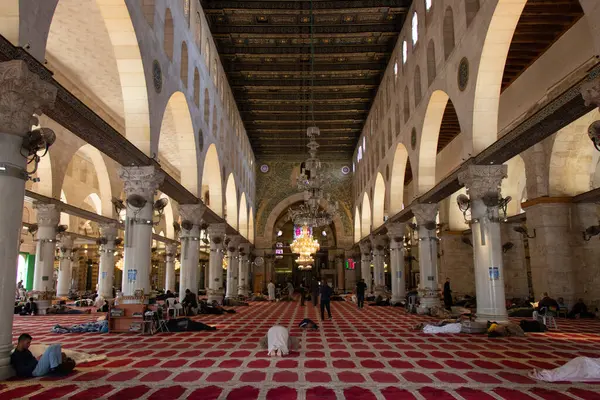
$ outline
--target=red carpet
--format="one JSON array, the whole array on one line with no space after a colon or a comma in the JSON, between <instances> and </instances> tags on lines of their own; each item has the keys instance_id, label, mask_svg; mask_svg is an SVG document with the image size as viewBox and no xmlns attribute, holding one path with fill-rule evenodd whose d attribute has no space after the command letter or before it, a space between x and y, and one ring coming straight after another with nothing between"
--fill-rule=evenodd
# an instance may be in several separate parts
<instances>
[{"instance_id":1,"label":"red carpet","mask_svg":"<svg viewBox=\"0 0 600 400\"><path fill-rule=\"evenodd\" d=\"M63 379L49 378L10 381L0 384L0 400L21 398L44 399L222 399L236 400L269 399L279 400L380 399L400 400L409 399L465 399L469 400L490 399L600 399L600 384L563 383L551 384L536 382L526 376L531 368L554 368L577 356L600 357L600 321L558 321L559 331L541 334L529 334L524 338L489 338L479 335L428 335L410 330L417 323L428 318L405 314L400 308L368 307L358 312L352 303L336 302L332 304L334 319L323 323L320 332L302 332L296 325L304 316L317 320L316 310L310 305L302 307L295 303L259 303L237 308L238 314L218 316L201 316L196 319L218 327L217 331L143 336L123 334L52 334L49 329L56 323L67 325L92 320L97 316L15 317L14 340L23 331L32 334L35 343L61 343L66 347L92 353L105 353L108 360L78 366L75 372ZM259 340L274 323L290 327L292 334L302 338L302 349L284 358L270 358L258 345Z\"/></svg>"}]
</instances>

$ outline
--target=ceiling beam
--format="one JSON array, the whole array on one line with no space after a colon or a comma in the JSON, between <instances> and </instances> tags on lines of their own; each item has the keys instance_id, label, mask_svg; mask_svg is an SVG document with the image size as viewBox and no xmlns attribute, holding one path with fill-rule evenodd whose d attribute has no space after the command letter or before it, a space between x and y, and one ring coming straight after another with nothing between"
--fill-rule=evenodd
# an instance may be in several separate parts
<instances>
[{"instance_id":1,"label":"ceiling beam","mask_svg":"<svg viewBox=\"0 0 600 400\"><path fill-rule=\"evenodd\" d=\"M310 11L311 7L310 0L281 1L279 0L201 0L200 2L202 7L205 12L209 13L213 10L234 9L257 10L279 10ZM342 9L357 9L361 10L365 8L365 0L336 0L334 1L315 1L312 5L313 11L318 12L323 10ZM402 11L407 12L411 4L411 0L370 0L368 4L370 8L387 8L392 7L396 11Z\"/></svg>"}]
</instances>

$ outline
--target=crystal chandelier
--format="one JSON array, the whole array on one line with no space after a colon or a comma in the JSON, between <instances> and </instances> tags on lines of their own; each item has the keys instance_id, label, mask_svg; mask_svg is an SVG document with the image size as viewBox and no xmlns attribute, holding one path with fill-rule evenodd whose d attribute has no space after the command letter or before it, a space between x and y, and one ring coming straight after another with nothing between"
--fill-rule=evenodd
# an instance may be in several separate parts
<instances>
[{"instance_id":1,"label":"crystal chandelier","mask_svg":"<svg viewBox=\"0 0 600 400\"><path fill-rule=\"evenodd\" d=\"M296 260L297 265L298 263L298 268L301 270L308 270L312 269L312 266L314 262L314 260L312 256L304 254L301 254Z\"/></svg>"},{"instance_id":2,"label":"crystal chandelier","mask_svg":"<svg viewBox=\"0 0 600 400\"><path fill-rule=\"evenodd\" d=\"M320 249L320 245L318 241L312 237L308 229L308 226L303 226L301 235L294 240L290 245L291 252L303 255L309 255L314 254Z\"/></svg>"}]
</instances>

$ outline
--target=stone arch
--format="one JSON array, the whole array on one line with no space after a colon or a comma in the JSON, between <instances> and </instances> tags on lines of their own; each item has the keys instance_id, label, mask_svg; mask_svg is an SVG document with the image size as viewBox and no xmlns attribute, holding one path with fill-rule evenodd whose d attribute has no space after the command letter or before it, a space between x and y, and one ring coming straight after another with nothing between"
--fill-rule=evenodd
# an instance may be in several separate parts
<instances>
[{"instance_id":1,"label":"stone arch","mask_svg":"<svg viewBox=\"0 0 600 400\"><path fill-rule=\"evenodd\" d=\"M589 125L600 118L600 112L593 110L560 130L555 135L549 162L549 196L574 196L591 190L593 186L594 175L600 155L590 142L587 132Z\"/></svg>"},{"instance_id":2,"label":"stone arch","mask_svg":"<svg viewBox=\"0 0 600 400\"><path fill-rule=\"evenodd\" d=\"M523 159L519 154L503 164L508 165L507 178L502 180L501 187L501 195L504 197L511 195L512 199L507 208L507 215L512 216L521 213L521 200L523 192L526 187L526 181L525 164Z\"/></svg>"},{"instance_id":3,"label":"stone arch","mask_svg":"<svg viewBox=\"0 0 600 400\"><path fill-rule=\"evenodd\" d=\"M188 47L186 41L184 40L181 45L181 49L180 72L180 77L184 87L187 88L188 86L188 60L189 62Z\"/></svg>"},{"instance_id":4,"label":"stone arch","mask_svg":"<svg viewBox=\"0 0 600 400\"><path fill-rule=\"evenodd\" d=\"M66 213L62 212L60 214L60 224L63 225L71 226L70 219L70 215ZM65 193L63 189L61 189L60 197L60 201L68 205L68 201Z\"/></svg>"},{"instance_id":5,"label":"stone arch","mask_svg":"<svg viewBox=\"0 0 600 400\"><path fill-rule=\"evenodd\" d=\"M254 217L253 210L254 209L250 208L248 216L248 234L247 238L249 242L253 244L254 242L255 235L254 226Z\"/></svg>"},{"instance_id":6,"label":"stone arch","mask_svg":"<svg viewBox=\"0 0 600 400\"><path fill-rule=\"evenodd\" d=\"M371 214L371 203L369 199L368 193L364 192L362 203L361 226L361 239L369 235L371 231L371 225L372 221Z\"/></svg>"},{"instance_id":7,"label":"stone arch","mask_svg":"<svg viewBox=\"0 0 600 400\"><path fill-rule=\"evenodd\" d=\"M92 208L96 214L102 215L102 202L99 195L97 193L93 192L88 195L84 200L84 202Z\"/></svg>"},{"instance_id":8,"label":"stone arch","mask_svg":"<svg viewBox=\"0 0 600 400\"><path fill-rule=\"evenodd\" d=\"M472 143L474 156L487 147L497 139L499 101L502 81L506 61L512 38L523 9L528 0L498 0L494 13L488 27L483 46L476 78L473 111Z\"/></svg>"},{"instance_id":9,"label":"stone arch","mask_svg":"<svg viewBox=\"0 0 600 400\"><path fill-rule=\"evenodd\" d=\"M168 58L171 62L173 61L174 45L174 26L172 14L170 8L166 8L165 14L165 18L163 38L163 49Z\"/></svg>"},{"instance_id":10,"label":"stone arch","mask_svg":"<svg viewBox=\"0 0 600 400\"><path fill-rule=\"evenodd\" d=\"M194 84L193 82L194 88L194 100L195 106L199 108L200 106L200 82L199 73L197 68L194 68Z\"/></svg>"},{"instance_id":11,"label":"stone arch","mask_svg":"<svg viewBox=\"0 0 600 400\"><path fill-rule=\"evenodd\" d=\"M405 123L409 120L410 116L410 105L409 92L408 87L405 87L404 94L404 121Z\"/></svg>"},{"instance_id":12,"label":"stone arch","mask_svg":"<svg viewBox=\"0 0 600 400\"><path fill-rule=\"evenodd\" d=\"M414 90L415 104L415 108L420 103L422 96L421 78L420 67L417 65L415 69L414 76Z\"/></svg>"},{"instance_id":13,"label":"stone arch","mask_svg":"<svg viewBox=\"0 0 600 400\"><path fill-rule=\"evenodd\" d=\"M204 162L202 180L202 199L208 207L221 217L223 216L223 197L221 171L218 155L215 144L213 143L208 147Z\"/></svg>"},{"instance_id":14,"label":"stone arch","mask_svg":"<svg viewBox=\"0 0 600 400\"><path fill-rule=\"evenodd\" d=\"M166 238L176 239L174 229L173 222L175 221L174 216L175 215L174 210L175 205L171 199L165 194L161 192L159 199L165 198L169 201L168 205L164 208L164 212L163 212L166 231Z\"/></svg>"},{"instance_id":15,"label":"stone arch","mask_svg":"<svg viewBox=\"0 0 600 400\"><path fill-rule=\"evenodd\" d=\"M238 230L243 237L248 238L248 212L247 201L245 193L242 193L240 200L239 211L238 216L239 214L239 219Z\"/></svg>"},{"instance_id":16,"label":"stone arch","mask_svg":"<svg viewBox=\"0 0 600 400\"><path fill-rule=\"evenodd\" d=\"M355 208L354 225L354 242L359 242L361 238L361 220L360 213L358 207Z\"/></svg>"},{"instance_id":17,"label":"stone arch","mask_svg":"<svg viewBox=\"0 0 600 400\"><path fill-rule=\"evenodd\" d=\"M421 134L418 159L417 188L417 194L422 194L433 187L436 182L436 164L437 146L440 130L442 120L446 106L449 100L449 96L444 91L436 90L431 95L426 111Z\"/></svg>"},{"instance_id":18,"label":"stone arch","mask_svg":"<svg viewBox=\"0 0 600 400\"><path fill-rule=\"evenodd\" d=\"M187 100L184 94L178 91L172 94L165 108L163 115L158 149L159 157L163 162L165 161L178 172L181 184L193 194L198 196L198 168L196 143L192 119Z\"/></svg>"},{"instance_id":19,"label":"stone arch","mask_svg":"<svg viewBox=\"0 0 600 400\"><path fill-rule=\"evenodd\" d=\"M479 10L480 7L479 0L465 0L465 11L466 15L467 27L471 25L471 23L477 14Z\"/></svg>"},{"instance_id":20,"label":"stone arch","mask_svg":"<svg viewBox=\"0 0 600 400\"><path fill-rule=\"evenodd\" d=\"M237 193L237 189L233 173L230 173L227 180L225 195L226 214L226 220L233 228L238 229L238 212Z\"/></svg>"},{"instance_id":21,"label":"stone arch","mask_svg":"<svg viewBox=\"0 0 600 400\"><path fill-rule=\"evenodd\" d=\"M446 61L454 49L455 45L455 40L454 21L452 8L449 5L446 9L444 18L443 23L443 32L444 54Z\"/></svg>"},{"instance_id":22,"label":"stone arch","mask_svg":"<svg viewBox=\"0 0 600 400\"><path fill-rule=\"evenodd\" d=\"M404 144L399 143L396 148L393 160L390 183L389 210L389 215L394 215L401 211L404 207L404 186L406 167L409 159L408 152Z\"/></svg>"},{"instance_id":23,"label":"stone arch","mask_svg":"<svg viewBox=\"0 0 600 400\"><path fill-rule=\"evenodd\" d=\"M376 178L373 195L372 228L376 229L384 223L385 209L385 198L386 194L385 183L383 176L379 172Z\"/></svg>"},{"instance_id":24,"label":"stone arch","mask_svg":"<svg viewBox=\"0 0 600 400\"><path fill-rule=\"evenodd\" d=\"M143 14L146 21L149 25L152 30L154 27L155 1L156 0L142 0L141 5Z\"/></svg>"},{"instance_id":25,"label":"stone arch","mask_svg":"<svg viewBox=\"0 0 600 400\"><path fill-rule=\"evenodd\" d=\"M427 49L427 66L428 82L428 86L431 86L436 77L437 72L436 68L435 47L433 39L431 39L428 44Z\"/></svg>"}]
</instances>

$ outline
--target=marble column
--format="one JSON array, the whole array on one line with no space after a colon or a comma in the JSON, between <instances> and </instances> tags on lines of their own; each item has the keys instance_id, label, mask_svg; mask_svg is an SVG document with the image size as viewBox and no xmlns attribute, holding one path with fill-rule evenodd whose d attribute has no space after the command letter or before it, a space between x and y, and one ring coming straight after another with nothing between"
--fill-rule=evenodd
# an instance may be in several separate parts
<instances>
[{"instance_id":1,"label":"marble column","mask_svg":"<svg viewBox=\"0 0 600 400\"><path fill-rule=\"evenodd\" d=\"M220 304L222 304L223 298L223 271L222 264L224 255L223 244L227 225L226 223L217 223L209 225L207 232L210 238L209 280L208 299L209 302L216 301Z\"/></svg>"},{"instance_id":2,"label":"marble column","mask_svg":"<svg viewBox=\"0 0 600 400\"><path fill-rule=\"evenodd\" d=\"M205 285L204 289L208 292L210 279L210 269L209 264L207 264L205 263L204 267L204 271ZM209 260L210 262L210 259Z\"/></svg>"},{"instance_id":3,"label":"marble column","mask_svg":"<svg viewBox=\"0 0 600 400\"><path fill-rule=\"evenodd\" d=\"M385 249L387 246L387 237L383 235L371 235L370 239L372 248L373 258L373 266L374 292L377 297L379 295L384 296L386 291L384 263L385 257Z\"/></svg>"},{"instance_id":4,"label":"marble column","mask_svg":"<svg viewBox=\"0 0 600 400\"><path fill-rule=\"evenodd\" d=\"M500 189L501 182L507 175L507 165L471 165L466 170L459 173L459 182L465 185L470 199L471 225L474 258L477 307L477 320L483 322L487 321L508 322L505 300L503 257L499 215L499 206L485 205L483 199L501 198Z\"/></svg>"},{"instance_id":5,"label":"marble column","mask_svg":"<svg viewBox=\"0 0 600 400\"><path fill-rule=\"evenodd\" d=\"M165 291L169 290L174 293L176 284L175 263L176 259L177 245L172 243L168 243L165 248L165 265L166 269L165 278Z\"/></svg>"},{"instance_id":6,"label":"marble column","mask_svg":"<svg viewBox=\"0 0 600 400\"><path fill-rule=\"evenodd\" d=\"M264 258L265 278L266 276L265 283L265 289L268 284L268 283L272 281L275 283L274 262L274 255L270 254L265 254Z\"/></svg>"},{"instance_id":7,"label":"marble column","mask_svg":"<svg viewBox=\"0 0 600 400\"><path fill-rule=\"evenodd\" d=\"M239 262L238 277L238 296L248 297L249 293L251 292L249 271L250 271L249 265L250 245L249 243L244 243L239 246L239 256L240 258Z\"/></svg>"},{"instance_id":8,"label":"marble column","mask_svg":"<svg viewBox=\"0 0 600 400\"><path fill-rule=\"evenodd\" d=\"M79 255L80 257L79 249L75 248L72 250L71 265L71 269L72 277L69 283L71 291L77 292L79 289L78 281L79 283Z\"/></svg>"},{"instance_id":9,"label":"marble column","mask_svg":"<svg viewBox=\"0 0 600 400\"><path fill-rule=\"evenodd\" d=\"M115 255L116 247L115 240L117 239L118 231L117 223L107 223L103 224L100 224L100 236L105 239L105 243L99 247L100 257L98 279L98 294L106 299L110 299L113 297L113 293L115 262Z\"/></svg>"},{"instance_id":10,"label":"marble column","mask_svg":"<svg viewBox=\"0 0 600 400\"><path fill-rule=\"evenodd\" d=\"M39 292L49 292L55 295L54 269L55 253L55 249L57 242L57 228L60 218L60 211L56 205L50 204L35 203L34 206L37 212L37 220L38 228L36 236L37 240L33 290Z\"/></svg>"},{"instance_id":11,"label":"marble column","mask_svg":"<svg viewBox=\"0 0 600 400\"><path fill-rule=\"evenodd\" d=\"M403 249L403 237L406 231L405 223L391 223L387 228L387 233L390 240L389 244L390 248L390 266L392 293L391 304L397 304L404 300L406 296L405 271L405 267Z\"/></svg>"},{"instance_id":12,"label":"marble column","mask_svg":"<svg viewBox=\"0 0 600 400\"><path fill-rule=\"evenodd\" d=\"M72 268L71 264L73 257L73 240L71 235L67 234L61 234L59 237L59 265L57 291L57 297L68 297L72 279Z\"/></svg>"},{"instance_id":13,"label":"marble column","mask_svg":"<svg viewBox=\"0 0 600 400\"><path fill-rule=\"evenodd\" d=\"M238 285L239 263L239 246L241 239L241 235L234 235L229 237L228 236L229 241L226 245L227 249L228 261L227 271L226 294L226 298L233 298L237 297L238 293Z\"/></svg>"},{"instance_id":14,"label":"marble column","mask_svg":"<svg viewBox=\"0 0 600 400\"><path fill-rule=\"evenodd\" d=\"M199 264L202 217L206 209L205 204L191 204L183 205L178 206L180 215L182 221L182 228L180 232L181 246L181 263L180 278L179 295L180 301L183 301L187 289L197 295L199 282ZM183 225L189 225L190 229L185 229Z\"/></svg>"},{"instance_id":15,"label":"marble column","mask_svg":"<svg viewBox=\"0 0 600 400\"><path fill-rule=\"evenodd\" d=\"M0 382L14 374L14 371L10 365L10 352L13 348L12 339L12 325L14 310L14 297L16 286L17 263L19 252L19 243L21 232L26 176L27 161L21 154L23 138L37 122L34 113L41 114L42 107L49 107L53 105L56 95L56 87L47 81L43 81L35 74L29 71L24 61L14 60L0 63L0 145L0 225L0 300L0 318L2 322L0 329Z\"/></svg>"},{"instance_id":16,"label":"marble column","mask_svg":"<svg viewBox=\"0 0 600 400\"><path fill-rule=\"evenodd\" d=\"M164 178L164 174L151 166L133 167L122 167L119 176L124 182L124 189L126 197L126 210L124 256L123 276L122 281L122 291L124 296L133 296L138 289L147 294L151 291L150 279L153 215L153 207L154 197L159 186ZM130 204L128 200L132 196L140 196L146 201L142 208L137 208Z\"/></svg>"},{"instance_id":17,"label":"marble column","mask_svg":"<svg viewBox=\"0 0 600 400\"><path fill-rule=\"evenodd\" d=\"M419 313L428 313L431 308L435 306L440 306L440 301L438 284L437 261L437 248L438 244L436 218L438 211L438 204L416 204L412 209L417 222L419 238L419 261L420 281L419 286L420 304L418 310Z\"/></svg>"},{"instance_id":18,"label":"marble column","mask_svg":"<svg viewBox=\"0 0 600 400\"><path fill-rule=\"evenodd\" d=\"M343 293L345 288L345 276L344 263L344 259L343 255L338 255L335 259L336 270L337 274L337 287L338 291Z\"/></svg>"},{"instance_id":19,"label":"marble column","mask_svg":"<svg viewBox=\"0 0 600 400\"><path fill-rule=\"evenodd\" d=\"M361 254L361 279L363 279L367 286L365 297L372 292L372 287L371 264L371 245L369 241L364 241L359 243Z\"/></svg>"}]
</instances>

